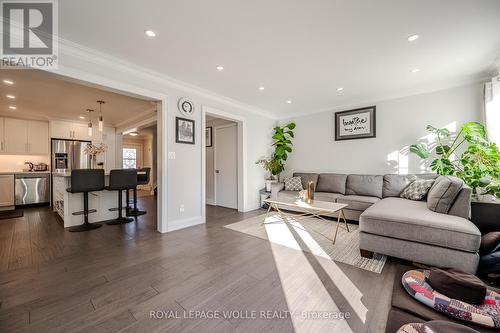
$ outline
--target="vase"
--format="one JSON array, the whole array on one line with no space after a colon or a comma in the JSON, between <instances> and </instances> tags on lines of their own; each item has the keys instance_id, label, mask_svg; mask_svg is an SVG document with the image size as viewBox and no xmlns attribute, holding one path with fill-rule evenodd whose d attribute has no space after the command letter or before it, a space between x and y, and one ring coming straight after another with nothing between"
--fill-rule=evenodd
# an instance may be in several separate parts
<instances>
[{"instance_id":1,"label":"vase","mask_svg":"<svg viewBox=\"0 0 500 333\"><path fill-rule=\"evenodd\" d=\"M97 156L95 155L94 154L91 158L91 169L97 169Z\"/></svg>"},{"instance_id":2,"label":"vase","mask_svg":"<svg viewBox=\"0 0 500 333\"><path fill-rule=\"evenodd\" d=\"M311 181L310 180L307 184L307 203L312 203L314 200L314 183Z\"/></svg>"}]
</instances>

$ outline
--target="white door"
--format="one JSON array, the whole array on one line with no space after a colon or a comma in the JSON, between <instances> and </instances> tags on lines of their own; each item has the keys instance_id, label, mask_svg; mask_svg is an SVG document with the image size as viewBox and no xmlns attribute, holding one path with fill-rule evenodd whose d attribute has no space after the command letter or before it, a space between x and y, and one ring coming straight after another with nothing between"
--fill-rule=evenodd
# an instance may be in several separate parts
<instances>
[{"instance_id":1,"label":"white door","mask_svg":"<svg viewBox=\"0 0 500 333\"><path fill-rule=\"evenodd\" d=\"M0 152L4 152L5 147L4 136L4 118L0 118Z\"/></svg>"},{"instance_id":2,"label":"white door","mask_svg":"<svg viewBox=\"0 0 500 333\"><path fill-rule=\"evenodd\" d=\"M27 136L27 121L18 119L5 118L4 124L5 148L5 152L10 153L25 153L28 151Z\"/></svg>"},{"instance_id":3,"label":"white door","mask_svg":"<svg viewBox=\"0 0 500 333\"><path fill-rule=\"evenodd\" d=\"M237 205L238 188L237 184L238 174L238 170L237 133L237 127L235 124L234 126L215 128L215 160L216 196L215 200L217 206L220 206L237 209L238 203Z\"/></svg>"},{"instance_id":4,"label":"white door","mask_svg":"<svg viewBox=\"0 0 500 333\"><path fill-rule=\"evenodd\" d=\"M44 122L36 121L28 121L28 151L33 154L49 154L49 134L48 123Z\"/></svg>"}]
</instances>

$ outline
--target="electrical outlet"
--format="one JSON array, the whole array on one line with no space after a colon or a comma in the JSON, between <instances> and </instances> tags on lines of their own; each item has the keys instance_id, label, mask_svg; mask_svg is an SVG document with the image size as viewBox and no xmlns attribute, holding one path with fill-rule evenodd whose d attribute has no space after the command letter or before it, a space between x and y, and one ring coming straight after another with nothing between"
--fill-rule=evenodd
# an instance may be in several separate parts
<instances>
[{"instance_id":1,"label":"electrical outlet","mask_svg":"<svg viewBox=\"0 0 500 333\"><path fill-rule=\"evenodd\" d=\"M185 210L185 208L184 204L181 204L179 210L182 214Z\"/></svg>"},{"instance_id":2,"label":"electrical outlet","mask_svg":"<svg viewBox=\"0 0 500 333\"><path fill-rule=\"evenodd\" d=\"M177 159L176 158L176 153L174 152L168 152L168 159L173 160Z\"/></svg>"}]
</instances>

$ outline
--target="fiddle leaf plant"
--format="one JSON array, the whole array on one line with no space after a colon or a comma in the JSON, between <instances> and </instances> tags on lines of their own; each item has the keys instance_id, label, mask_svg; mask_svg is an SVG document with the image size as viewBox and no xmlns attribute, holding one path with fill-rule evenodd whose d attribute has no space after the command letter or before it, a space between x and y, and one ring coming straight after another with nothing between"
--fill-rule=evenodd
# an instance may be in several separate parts
<instances>
[{"instance_id":1,"label":"fiddle leaf plant","mask_svg":"<svg viewBox=\"0 0 500 333\"><path fill-rule=\"evenodd\" d=\"M440 175L454 175L462 179L471 188L475 197L478 193L479 188L482 194L490 194L500 198L500 154L496 145L488 141L486 131L483 125L477 122L467 122L462 125L458 134L453 139L449 130L445 128L437 128L429 125L425 128L430 132L435 134L437 139L436 145L434 149L429 149L425 144L419 143L410 146L410 152L418 156L423 159L433 158L430 165L431 169ZM455 157L459 146L463 151L460 156ZM462 146L465 142L466 147Z\"/></svg>"}]
</instances>

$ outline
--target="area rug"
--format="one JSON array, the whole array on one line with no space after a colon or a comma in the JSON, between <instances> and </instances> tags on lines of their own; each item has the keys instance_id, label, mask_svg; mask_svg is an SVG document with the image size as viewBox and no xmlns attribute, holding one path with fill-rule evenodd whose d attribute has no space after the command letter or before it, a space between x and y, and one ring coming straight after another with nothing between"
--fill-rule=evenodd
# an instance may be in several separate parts
<instances>
[{"instance_id":1,"label":"area rug","mask_svg":"<svg viewBox=\"0 0 500 333\"><path fill-rule=\"evenodd\" d=\"M273 243L312 253L317 256L327 256L332 260L344 263L358 268L377 273L381 273L387 259L386 255L374 254L372 259L364 258L360 256L359 249L359 226L355 224L348 224L350 232L348 232L341 226L338 232L335 244L332 243L333 236L335 229L336 221L330 220L327 221L312 217L308 218L296 218L292 215L288 220L289 223L284 223L278 214L270 213L264 224L265 214L238 222L224 226L227 228L259 238L268 240Z\"/></svg>"}]
</instances>

